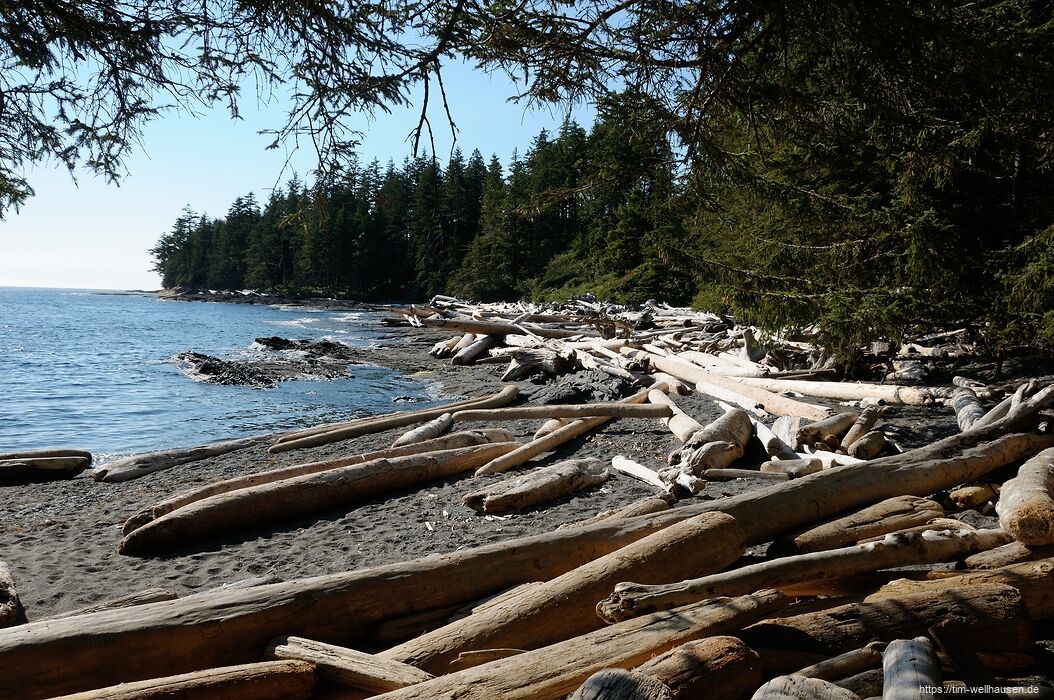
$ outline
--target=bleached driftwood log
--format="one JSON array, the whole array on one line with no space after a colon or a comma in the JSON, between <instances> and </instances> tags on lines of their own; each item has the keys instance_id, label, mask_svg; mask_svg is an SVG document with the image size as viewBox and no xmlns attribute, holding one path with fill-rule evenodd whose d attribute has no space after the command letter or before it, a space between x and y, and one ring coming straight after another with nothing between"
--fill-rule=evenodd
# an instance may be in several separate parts
<instances>
[{"instance_id":1,"label":"bleached driftwood log","mask_svg":"<svg viewBox=\"0 0 1054 700\"><path fill-rule=\"evenodd\" d=\"M406 445L423 442L429 440L439 437L451 429L454 420L451 413L444 413L436 418L405 433L396 440L391 447L400 447Z\"/></svg>"},{"instance_id":2,"label":"bleached driftwood log","mask_svg":"<svg viewBox=\"0 0 1054 700\"><path fill-rule=\"evenodd\" d=\"M887 446L887 440L884 433L879 430L874 430L867 433L852 444L848 449L849 456L864 460L870 460L877 456Z\"/></svg>"},{"instance_id":3,"label":"bleached driftwood log","mask_svg":"<svg viewBox=\"0 0 1054 700\"><path fill-rule=\"evenodd\" d=\"M562 461L552 465L548 465L466 494L462 499L465 504L477 512L488 513L500 513L523 509L553 500L568 494L589 489L607 480L610 476L602 461L596 458L582 458Z\"/></svg>"},{"instance_id":4,"label":"bleached driftwood log","mask_svg":"<svg viewBox=\"0 0 1054 700\"><path fill-rule=\"evenodd\" d=\"M792 674L832 681L836 681L869 670L882 668L882 653L887 644L882 642L872 642L861 648L855 649L803 668Z\"/></svg>"},{"instance_id":5,"label":"bleached driftwood log","mask_svg":"<svg viewBox=\"0 0 1054 700\"><path fill-rule=\"evenodd\" d=\"M735 408L725 413L720 417L694 433L676 453L676 462L679 468L697 476L707 469L715 469L726 468L743 455L747 443L753 434L753 426L747 413L741 409Z\"/></svg>"},{"instance_id":6,"label":"bleached driftwood log","mask_svg":"<svg viewBox=\"0 0 1054 700\"><path fill-rule=\"evenodd\" d=\"M536 440L548 435L571 422L570 419L566 419L552 418L543 423L533 435L533 439Z\"/></svg>"},{"instance_id":7,"label":"bleached driftwood log","mask_svg":"<svg viewBox=\"0 0 1054 700\"><path fill-rule=\"evenodd\" d=\"M75 610L51 616L51 620L88 614L101 611L147 604L161 601L172 600L178 597L176 593L160 588L151 588L106 600Z\"/></svg>"},{"instance_id":8,"label":"bleached driftwood log","mask_svg":"<svg viewBox=\"0 0 1054 700\"><path fill-rule=\"evenodd\" d=\"M883 406L872 405L863 408L859 416L843 437L840 444L842 450L848 452L849 448L872 429L882 414Z\"/></svg>"},{"instance_id":9,"label":"bleached driftwood log","mask_svg":"<svg viewBox=\"0 0 1054 700\"><path fill-rule=\"evenodd\" d=\"M761 472L767 473L786 474L788 478L798 478L818 472L822 470L822 463L819 459L811 458L806 459L796 459L772 461L768 461L761 464L759 468Z\"/></svg>"},{"instance_id":10,"label":"bleached driftwood log","mask_svg":"<svg viewBox=\"0 0 1054 700\"><path fill-rule=\"evenodd\" d=\"M661 479L656 471L648 468L621 455L618 455L612 458L612 468L619 472L664 491L668 490L669 484Z\"/></svg>"},{"instance_id":11,"label":"bleached driftwood log","mask_svg":"<svg viewBox=\"0 0 1054 700\"><path fill-rule=\"evenodd\" d=\"M674 525L579 567L529 590L512 601L487 607L459 620L381 653L382 657L400 661L431 671L440 671L462 651L492 648L534 649L603 627L603 623L593 612L598 601L605 597L618 581L641 576L653 582L677 580L685 571L718 570L741 556L744 546L736 520L723 514L706 514Z\"/></svg>"},{"instance_id":12,"label":"bleached driftwood log","mask_svg":"<svg viewBox=\"0 0 1054 700\"><path fill-rule=\"evenodd\" d=\"M165 700L171 698L191 698L203 700L305 700L313 696L316 682L314 665L305 661L271 661L209 669L176 676L133 682L65 696L56 700Z\"/></svg>"},{"instance_id":13,"label":"bleached driftwood log","mask_svg":"<svg viewBox=\"0 0 1054 700\"><path fill-rule=\"evenodd\" d=\"M994 569L1014 564L1048 558L1054 556L1054 546L1030 546L1016 541L1007 544L985 552L980 552L964 559L964 564L967 569Z\"/></svg>"},{"instance_id":14,"label":"bleached driftwood log","mask_svg":"<svg viewBox=\"0 0 1054 700\"><path fill-rule=\"evenodd\" d=\"M665 405L671 408L672 414L668 417L664 417L660 420L682 443L687 442L690 437L704 427L678 407L676 402L668 396L664 391L652 390L648 393L648 401L656 405Z\"/></svg>"},{"instance_id":15,"label":"bleached driftwood log","mask_svg":"<svg viewBox=\"0 0 1054 700\"><path fill-rule=\"evenodd\" d=\"M611 420L613 416L600 416L590 418L578 419L538 439L532 441L494 460L477 470L476 476L499 473L507 471L528 461L538 455L551 450ZM645 389L623 399L618 403L635 404L644 403L650 390Z\"/></svg>"},{"instance_id":16,"label":"bleached driftwood log","mask_svg":"<svg viewBox=\"0 0 1054 700\"><path fill-rule=\"evenodd\" d=\"M799 532L782 535L774 540L768 551L770 556L782 556L822 551L850 545L869 538L881 536L910 527L926 524L945 515L944 509L935 501L912 496L899 496L882 501L850 514Z\"/></svg>"},{"instance_id":17,"label":"bleached driftwood log","mask_svg":"<svg viewBox=\"0 0 1054 700\"><path fill-rule=\"evenodd\" d=\"M472 343L456 351L451 360L451 365L467 365L471 364L486 353L491 348L497 344L498 340L495 336L489 335L476 336Z\"/></svg>"},{"instance_id":18,"label":"bleached driftwood log","mask_svg":"<svg viewBox=\"0 0 1054 700\"><path fill-rule=\"evenodd\" d=\"M382 417L361 419L335 428L330 428L320 432L310 430L292 434L286 439L280 439L267 450L272 453L278 453L339 442L363 435L370 434L427 421L436 418L444 413L473 408L485 408L505 406L518 396L518 388L514 385L510 385L493 395L454 403L435 408L397 413Z\"/></svg>"},{"instance_id":19,"label":"bleached driftwood log","mask_svg":"<svg viewBox=\"0 0 1054 700\"><path fill-rule=\"evenodd\" d=\"M636 404L611 402L609 403L577 404L561 404L507 408L470 410L459 411L453 414L453 420L458 422L475 421L483 422L548 418L582 418L602 416L613 417L658 418L668 418L675 414L668 405L654 404Z\"/></svg>"},{"instance_id":20,"label":"bleached driftwood log","mask_svg":"<svg viewBox=\"0 0 1054 700\"><path fill-rule=\"evenodd\" d=\"M297 660L313 664L321 676L341 685L375 693L382 693L416 684L432 679L432 675L408 665L381 659L372 654L298 637L289 636L276 639L268 647L268 657L281 660Z\"/></svg>"},{"instance_id":21,"label":"bleached driftwood log","mask_svg":"<svg viewBox=\"0 0 1054 700\"><path fill-rule=\"evenodd\" d=\"M6 562L0 561L0 628L9 627L21 624L26 622L25 611L18 596L14 578Z\"/></svg>"},{"instance_id":22,"label":"bleached driftwood log","mask_svg":"<svg viewBox=\"0 0 1054 700\"><path fill-rule=\"evenodd\" d=\"M377 700L517 700L556 700L575 690L592 674L606 668L632 668L663 652L693 639L730 634L784 606L787 600L775 591L762 591L753 595L730 599L718 599L621 623L521 654L442 676L430 681L377 697Z\"/></svg>"},{"instance_id":23,"label":"bleached driftwood log","mask_svg":"<svg viewBox=\"0 0 1054 700\"><path fill-rule=\"evenodd\" d=\"M1017 475L1003 484L996 509L1001 525L1017 540L1027 545L1054 545L1054 448L1050 448L1031 458L1022 465Z\"/></svg>"},{"instance_id":24,"label":"bleached driftwood log","mask_svg":"<svg viewBox=\"0 0 1054 700\"><path fill-rule=\"evenodd\" d=\"M571 338L581 336L596 336L595 331L581 330L572 330L548 327L525 323L517 324L489 321L481 321L465 318L448 319L442 318L421 318L422 325L437 328L448 328L452 330L485 335L503 336L513 334L522 334L526 331L543 338Z\"/></svg>"},{"instance_id":25,"label":"bleached driftwood log","mask_svg":"<svg viewBox=\"0 0 1054 700\"><path fill-rule=\"evenodd\" d=\"M458 335L444 341L437 342L429 351L429 355L439 359L444 359L450 356L452 352L461 340L462 336Z\"/></svg>"},{"instance_id":26,"label":"bleached driftwood log","mask_svg":"<svg viewBox=\"0 0 1054 700\"><path fill-rule=\"evenodd\" d=\"M96 468L93 473L93 477L96 481L113 483L131 480L165 469L249 448L273 440L273 434L262 435L209 444L190 448L184 448L134 455Z\"/></svg>"},{"instance_id":27,"label":"bleached driftwood log","mask_svg":"<svg viewBox=\"0 0 1054 700\"><path fill-rule=\"evenodd\" d=\"M660 610L666 610L717 595L734 595L765 588L782 589L790 585L815 581L834 580L881 569L947 561L1005 544L1009 538L1002 530L981 530L976 532L930 531L905 535L888 534L882 541L848 547L774 559L720 573L673 583L644 585L637 583L618 583L613 594L597 605L597 614L608 623Z\"/></svg>"},{"instance_id":28,"label":"bleached driftwood log","mask_svg":"<svg viewBox=\"0 0 1054 700\"><path fill-rule=\"evenodd\" d=\"M347 506L362 500L409 486L451 476L472 469L518 447L519 443L507 442L481 445L401 457L382 459L237 490L196 501L157 518L130 532L119 545L119 553L131 555L145 555L180 545L186 546L207 537L241 531L258 525L323 511L340 506Z\"/></svg>"},{"instance_id":29,"label":"bleached driftwood log","mask_svg":"<svg viewBox=\"0 0 1054 700\"><path fill-rule=\"evenodd\" d=\"M818 442L828 442L829 436L835 438L834 446L838 445L842 436L852 427L860 417L860 413L852 412L843 412L801 427L795 437L795 445L797 449L807 446L812 446Z\"/></svg>"},{"instance_id":30,"label":"bleached driftwood log","mask_svg":"<svg viewBox=\"0 0 1054 700\"><path fill-rule=\"evenodd\" d=\"M388 448L336 459L293 465L222 480L175 495L138 511L127 520L122 531L125 535L146 523L181 507L208 497L250 487L367 462L377 459L406 456L434 451L446 450L483 444L514 441L514 436L507 430L494 428L480 430L462 431L396 448Z\"/></svg>"},{"instance_id":31,"label":"bleached driftwood log","mask_svg":"<svg viewBox=\"0 0 1054 700\"><path fill-rule=\"evenodd\" d=\"M952 395L952 406L956 414L956 419L961 431L967 431L985 415L985 411L973 390L968 388L958 388Z\"/></svg>"},{"instance_id":32,"label":"bleached driftwood log","mask_svg":"<svg viewBox=\"0 0 1054 700\"><path fill-rule=\"evenodd\" d=\"M695 698L710 697L726 700L741 700L749 697L762 680L760 661L757 654L735 637L718 636L686 643L650 660L630 671L618 669L606 669L592 675L568 700L691 700Z\"/></svg>"},{"instance_id":33,"label":"bleached driftwood log","mask_svg":"<svg viewBox=\"0 0 1054 700\"><path fill-rule=\"evenodd\" d=\"M0 454L0 486L9 485L18 485L68 479L72 479L90 466L92 459L91 453L78 450L41 450L29 452Z\"/></svg>"},{"instance_id":34,"label":"bleached driftwood log","mask_svg":"<svg viewBox=\"0 0 1054 700\"><path fill-rule=\"evenodd\" d=\"M775 392L791 391L808 396L844 401L857 401L870 398L880 400L893 405L926 405L934 401L933 393L924 388L905 386L871 384L848 382L828 382L763 378L736 377L729 380L753 387Z\"/></svg>"},{"instance_id":35,"label":"bleached driftwood log","mask_svg":"<svg viewBox=\"0 0 1054 700\"><path fill-rule=\"evenodd\" d=\"M798 456L792 446L785 441L771 429L758 419L751 417L751 421L754 427L755 436L762 445L769 456L781 460L796 459Z\"/></svg>"},{"instance_id":36,"label":"bleached driftwood log","mask_svg":"<svg viewBox=\"0 0 1054 700\"><path fill-rule=\"evenodd\" d=\"M932 688L942 688L943 678L933 643L926 636L920 636L913 639L900 639L891 641L883 653L883 698L891 700L928 700L933 694Z\"/></svg>"},{"instance_id":37,"label":"bleached driftwood log","mask_svg":"<svg viewBox=\"0 0 1054 700\"><path fill-rule=\"evenodd\" d=\"M851 691L824 680L801 676L793 675L777 677L765 683L751 696L751 700L860 700L859 696Z\"/></svg>"},{"instance_id":38,"label":"bleached driftwood log","mask_svg":"<svg viewBox=\"0 0 1054 700\"><path fill-rule=\"evenodd\" d=\"M661 495L645 497L619 508L599 513L595 516L581 521L563 524L559 528L572 527L580 527L604 521L622 518L628 518L665 511L670 509L673 497L666 494Z\"/></svg>"},{"instance_id":39,"label":"bleached driftwood log","mask_svg":"<svg viewBox=\"0 0 1054 700\"><path fill-rule=\"evenodd\" d=\"M964 637L979 651L1018 652L1030 649L1035 640L1035 630L1018 590L1008 585L976 585L964 589L913 593L898 593L881 600L871 600L770 620L744 630L740 636L746 644L756 649L790 648L836 654L850 651L873 641L889 641L922 635L931 626L952 615L964 621Z\"/></svg>"},{"instance_id":40,"label":"bleached driftwood log","mask_svg":"<svg viewBox=\"0 0 1054 700\"><path fill-rule=\"evenodd\" d=\"M997 498L1001 487L997 484L979 482L960 487L949 492L949 499L960 509L974 508Z\"/></svg>"}]
</instances>

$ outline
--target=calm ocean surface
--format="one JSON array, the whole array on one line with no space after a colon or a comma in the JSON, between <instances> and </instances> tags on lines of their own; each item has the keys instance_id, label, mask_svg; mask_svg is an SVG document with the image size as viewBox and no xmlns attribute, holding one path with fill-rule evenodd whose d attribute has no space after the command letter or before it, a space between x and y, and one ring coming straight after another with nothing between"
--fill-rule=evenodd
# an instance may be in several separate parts
<instances>
[{"instance_id":1,"label":"calm ocean surface","mask_svg":"<svg viewBox=\"0 0 1054 700\"><path fill-rule=\"evenodd\" d=\"M406 405L392 402L393 397L435 398L426 384L384 368L356 365L350 368L355 377L334 381L289 381L267 390L199 383L187 378L169 358L186 349L222 357L246 354L255 337L277 335L290 338L331 339L364 348L378 341L377 312L313 311L298 307L163 301L150 296L77 290L0 288L0 451L60 446L89 449L102 461L129 453L195 445L213 441L397 410Z\"/></svg>"}]
</instances>

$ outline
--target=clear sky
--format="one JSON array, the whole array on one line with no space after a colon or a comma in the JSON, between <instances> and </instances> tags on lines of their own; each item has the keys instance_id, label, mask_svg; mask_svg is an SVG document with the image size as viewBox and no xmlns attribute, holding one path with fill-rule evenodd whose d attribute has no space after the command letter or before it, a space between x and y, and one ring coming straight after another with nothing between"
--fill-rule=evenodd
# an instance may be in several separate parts
<instances>
[{"instance_id":1,"label":"clear sky","mask_svg":"<svg viewBox=\"0 0 1054 700\"><path fill-rule=\"evenodd\" d=\"M172 114L147 125L142 146L127 162L130 173L117 188L87 173L79 173L76 186L65 169L36 168L27 177L37 193L17 213L12 210L0 225L0 286L65 287L103 289L156 289L160 284L147 251L172 224L186 204L211 216L222 216L236 197L255 190L258 201L265 201L270 190L293 174L282 170L286 153L265 150L272 139L257 132L282 125L281 106L261 108L247 95L241 121L231 120L222 108L199 117ZM452 113L459 127L457 142L466 155L478 147L486 158L495 153L505 165L514 149L524 150L542 128L554 129L564 119L564 112L532 110L505 100L516 91L502 75L489 76L464 65L453 65L443 71ZM360 151L361 159L400 160L413 151L407 136L417 122L418 112L410 108L353 125L366 132ZM436 150L443 161L449 152L451 139L444 115L435 107L430 117L436 132ZM291 166L304 178L314 167L307 150L294 154ZM592 120L591 110L578 108L573 115L587 129Z\"/></svg>"}]
</instances>

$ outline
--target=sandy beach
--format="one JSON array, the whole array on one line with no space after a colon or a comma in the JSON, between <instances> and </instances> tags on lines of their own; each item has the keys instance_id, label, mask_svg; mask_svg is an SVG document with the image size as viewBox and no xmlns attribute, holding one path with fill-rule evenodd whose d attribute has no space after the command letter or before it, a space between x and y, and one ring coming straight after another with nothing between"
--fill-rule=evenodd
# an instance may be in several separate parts
<instances>
[{"instance_id":1,"label":"sandy beach","mask_svg":"<svg viewBox=\"0 0 1054 700\"><path fill-rule=\"evenodd\" d=\"M39 620L148 588L162 588L181 596L255 577L286 580L401 561L551 530L561 524L581 520L652 494L653 488L618 474L598 488L529 511L502 516L479 516L461 502L462 495L502 475L475 479L470 475L430 484L359 505L191 545L168 555L145 558L117 555L123 522L134 512L165 497L212 481L285 465L355 454L388 446L403 430L395 430L322 447L271 455L261 446L173 468L125 483L96 483L88 472L73 480L0 489L0 535L5 543L0 558L10 563L29 620ZM435 391L451 400L494 392L502 386L500 365L454 366L427 356L426 351L445 334L425 329L390 329L377 348L356 351L360 362L390 367L432 384ZM567 455L598 457L606 461L620 453L646 465L659 466L677 442L657 420L619 419L543 458L550 462ZM887 423L902 426L901 445L906 448L930 442L956 430L948 410L896 407L887 414ZM770 483L752 479L710 483L698 498L717 498ZM678 399L684 408L703 423L719 415L717 405L697 395ZM506 424L520 438L528 438L538 426L531 420ZM546 385L525 381L517 383L527 402Z\"/></svg>"}]
</instances>

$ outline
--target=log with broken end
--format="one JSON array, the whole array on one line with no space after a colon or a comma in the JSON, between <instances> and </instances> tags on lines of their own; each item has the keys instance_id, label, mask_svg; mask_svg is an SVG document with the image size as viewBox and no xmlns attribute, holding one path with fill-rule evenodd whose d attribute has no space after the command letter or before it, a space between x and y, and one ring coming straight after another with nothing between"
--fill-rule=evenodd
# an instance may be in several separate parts
<instances>
[{"instance_id":1,"label":"log with broken end","mask_svg":"<svg viewBox=\"0 0 1054 700\"><path fill-rule=\"evenodd\" d=\"M245 449L268 442L273 439L273 435L267 434L193 447L139 454L98 467L93 471L93 477L96 481L107 482L123 482L144 476L165 469Z\"/></svg>"},{"instance_id":2,"label":"log with broken end","mask_svg":"<svg viewBox=\"0 0 1054 700\"><path fill-rule=\"evenodd\" d=\"M698 476L705 470L727 468L744 454L746 445L753 434L753 425L747 413L739 408L734 408L694 433L677 453L677 466L682 470Z\"/></svg>"},{"instance_id":3,"label":"log with broken end","mask_svg":"<svg viewBox=\"0 0 1054 700\"><path fill-rule=\"evenodd\" d=\"M716 636L686 643L654 658L630 671L619 669L606 669L593 675L570 696L569 700L679 700L710 697L726 700L743 700L749 697L762 681L761 664L757 654L735 637Z\"/></svg>"},{"instance_id":4,"label":"log with broken end","mask_svg":"<svg viewBox=\"0 0 1054 700\"><path fill-rule=\"evenodd\" d=\"M885 434L879 430L872 430L854 442L848 449L849 456L863 460L870 460L880 454L887 444L887 440Z\"/></svg>"},{"instance_id":5,"label":"log with broken end","mask_svg":"<svg viewBox=\"0 0 1054 700\"><path fill-rule=\"evenodd\" d=\"M382 417L362 419L343 426L321 432L306 431L306 435L278 441L267 450L273 454L294 450L334 443L365 435L424 422L438 417L444 413L473 408L487 408L504 406L511 402L518 396L519 390L515 385L510 385L493 395L454 403L435 408L397 413Z\"/></svg>"},{"instance_id":6,"label":"log with broken end","mask_svg":"<svg viewBox=\"0 0 1054 700\"><path fill-rule=\"evenodd\" d=\"M934 693L933 689L942 688L943 678L934 645L928 637L920 636L913 639L899 639L890 642L883 653L883 697L892 700L928 700Z\"/></svg>"},{"instance_id":7,"label":"log with broken end","mask_svg":"<svg viewBox=\"0 0 1054 700\"><path fill-rule=\"evenodd\" d=\"M673 583L645 585L637 583L618 583L613 594L597 605L597 614L607 622L614 622L660 610L665 610L718 595L735 595L764 588L782 589L790 585L816 581L833 580L888 568L947 561L1005 544L1009 538L1002 530L983 530L963 533L944 530L902 535L889 534L879 542L774 559L703 577Z\"/></svg>"},{"instance_id":8,"label":"log with broken end","mask_svg":"<svg viewBox=\"0 0 1054 700\"><path fill-rule=\"evenodd\" d=\"M871 430L881 416L883 411L883 406L872 405L862 408L859 416L843 437L840 444L841 449L847 452L852 445Z\"/></svg>"},{"instance_id":9,"label":"log with broken end","mask_svg":"<svg viewBox=\"0 0 1054 700\"><path fill-rule=\"evenodd\" d=\"M802 676L794 675L790 676L779 676L765 683L751 696L751 700L860 700L859 696L851 691L824 680Z\"/></svg>"},{"instance_id":10,"label":"log with broken end","mask_svg":"<svg viewBox=\"0 0 1054 700\"><path fill-rule=\"evenodd\" d=\"M304 700L313 697L316 684L315 665L304 661L269 661L209 669L180 675L127 683L65 696L55 700L167 700L173 698L192 698L196 700Z\"/></svg>"},{"instance_id":11,"label":"log with broken end","mask_svg":"<svg viewBox=\"0 0 1054 700\"><path fill-rule=\"evenodd\" d=\"M951 402L960 431L967 431L984 416L986 412L977 396L971 388L958 388L952 395Z\"/></svg>"},{"instance_id":12,"label":"log with broken end","mask_svg":"<svg viewBox=\"0 0 1054 700\"><path fill-rule=\"evenodd\" d=\"M1016 541L1007 544L988 551L978 553L966 558L963 563L967 569L994 569L1014 564L1048 558L1054 556L1054 546L1030 546Z\"/></svg>"},{"instance_id":13,"label":"log with broken end","mask_svg":"<svg viewBox=\"0 0 1054 700\"><path fill-rule=\"evenodd\" d=\"M797 478L805 476L821 471L823 467L821 460L814 458L799 459L769 461L765 462L760 465L759 470L765 473L786 474L788 478Z\"/></svg>"},{"instance_id":14,"label":"log with broken end","mask_svg":"<svg viewBox=\"0 0 1054 700\"><path fill-rule=\"evenodd\" d=\"M789 391L812 397L844 401L857 401L868 398L881 400L890 405L927 405L933 402L934 396L929 390L917 387L871 384L848 382L826 382L765 378L748 378L736 377L728 380L772 392Z\"/></svg>"},{"instance_id":15,"label":"log with broken end","mask_svg":"<svg viewBox=\"0 0 1054 700\"><path fill-rule=\"evenodd\" d=\"M1000 523L1016 540L1028 545L1054 545L1054 446L1031 458L1020 467L1017 475L1003 484L996 509Z\"/></svg>"},{"instance_id":16,"label":"log with broken end","mask_svg":"<svg viewBox=\"0 0 1054 700\"><path fill-rule=\"evenodd\" d=\"M462 499L465 504L477 512L486 513L500 513L524 509L556 499L569 494L589 489L602 483L609 478L609 473L601 460L592 457L561 461L503 481L466 494Z\"/></svg>"},{"instance_id":17,"label":"log with broken end","mask_svg":"<svg viewBox=\"0 0 1054 700\"><path fill-rule=\"evenodd\" d=\"M934 501L913 496L898 496L880 502L861 510L802 531L781 536L774 540L768 551L770 556L781 556L814 552L847 546L868 538L884 535L913 526L926 524L945 515L943 508Z\"/></svg>"},{"instance_id":18,"label":"log with broken end","mask_svg":"<svg viewBox=\"0 0 1054 700\"><path fill-rule=\"evenodd\" d=\"M411 666L380 658L374 655L355 650L294 636L277 638L268 646L267 653L270 658L282 660L297 660L313 664L321 676L344 686L377 693L383 693L430 680L434 676Z\"/></svg>"},{"instance_id":19,"label":"log with broken end","mask_svg":"<svg viewBox=\"0 0 1054 700\"><path fill-rule=\"evenodd\" d=\"M603 627L603 623L593 612L596 605L619 581L639 577L651 582L674 581L689 572L719 570L737 559L745 549L736 520L724 514L707 514L678 523L531 589L514 601L488 607L469 616L384 652L380 656L411 664L428 671L440 671L462 651L491 648L534 649Z\"/></svg>"},{"instance_id":20,"label":"log with broken end","mask_svg":"<svg viewBox=\"0 0 1054 700\"><path fill-rule=\"evenodd\" d=\"M648 394L648 400L651 404L669 406L672 412L669 417L664 417L660 420L674 435L682 443L687 442L691 436L703 428L703 425L690 416L677 406L676 402L663 391L651 390Z\"/></svg>"},{"instance_id":21,"label":"log with broken end","mask_svg":"<svg viewBox=\"0 0 1054 700\"><path fill-rule=\"evenodd\" d=\"M852 412L843 412L801 427L795 437L795 445L799 450L804 446L811 446L817 442L825 441L828 436L833 436L840 441L841 437L852 427L860 417L860 413Z\"/></svg>"},{"instance_id":22,"label":"log with broken end","mask_svg":"<svg viewBox=\"0 0 1054 700\"><path fill-rule=\"evenodd\" d=\"M882 653L887 644L883 642L872 642L861 648L852 650L836 656L805 667L791 674L831 681L835 681L869 670L882 668Z\"/></svg>"},{"instance_id":23,"label":"log with broken end","mask_svg":"<svg viewBox=\"0 0 1054 700\"><path fill-rule=\"evenodd\" d=\"M474 468L519 447L519 443L505 442L378 460L241 489L195 501L149 522L127 534L118 547L121 554L146 555L177 546L186 546L205 538L241 531L263 524L324 511L335 507L352 505L362 500L409 486L448 477Z\"/></svg>"},{"instance_id":24,"label":"log with broken end","mask_svg":"<svg viewBox=\"0 0 1054 700\"><path fill-rule=\"evenodd\" d=\"M391 447L399 447L416 443L421 443L439 437L451 429L454 419L452 413L444 413L432 420L405 433L396 440Z\"/></svg>"},{"instance_id":25,"label":"log with broken end","mask_svg":"<svg viewBox=\"0 0 1054 700\"><path fill-rule=\"evenodd\" d=\"M1000 491L1000 485L991 483L975 483L962 486L949 492L949 499L959 508L964 510L977 507L997 498Z\"/></svg>"},{"instance_id":26,"label":"log with broken end","mask_svg":"<svg viewBox=\"0 0 1054 700\"><path fill-rule=\"evenodd\" d=\"M25 612L18 595L14 578L6 562L0 561L0 628L8 627L21 624L26 622Z\"/></svg>"},{"instance_id":27,"label":"log with broken end","mask_svg":"<svg viewBox=\"0 0 1054 700\"><path fill-rule=\"evenodd\" d=\"M491 348L497 344L498 338L492 335L483 335L475 338L473 342L466 346L456 351L451 359L451 365L469 365L485 354Z\"/></svg>"},{"instance_id":28,"label":"log with broken end","mask_svg":"<svg viewBox=\"0 0 1054 700\"><path fill-rule=\"evenodd\" d=\"M621 623L521 654L442 676L430 681L380 696L375 700L535 700L557 700L572 692L593 674L606 668L633 668L666 651L695 639L731 634L753 621L759 620L786 605L785 597L774 591L762 591L752 595L729 599L717 599Z\"/></svg>"},{"instance_id":29,"label":"log with broken end","mask_svg":"<svg viewBox=\"0 0 1054 700\"><path fill-rule=\"evenodd\" d=\"M245 488L363 463L376 459L406 456L434 451L453 449L481 444L514 441L514 436L507 430L496 428L462 431L417 443L395 448L388 448L336 459L293 465L222 480L175 495L138 511L126 521L123 530L125 535L147 523L181 507L208 497Z\"/></svg>"}]
</instances>

